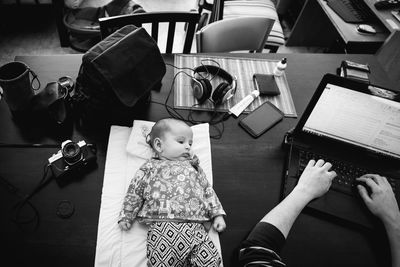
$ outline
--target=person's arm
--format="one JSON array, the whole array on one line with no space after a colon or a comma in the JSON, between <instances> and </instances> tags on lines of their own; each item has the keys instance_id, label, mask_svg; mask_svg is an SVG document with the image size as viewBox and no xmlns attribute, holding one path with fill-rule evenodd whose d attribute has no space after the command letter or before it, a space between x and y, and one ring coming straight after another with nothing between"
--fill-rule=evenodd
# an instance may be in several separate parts
<instances>
[{"instance_id":1,"label":"person's arm","mask_svg":"<svg viewBox=\"0 0 400 267\"><path fill-rule=\"evenodd\" d=\"M200 162L197 156L193 155L191 162L192 166L197 170L197 178L199 179L200 183L204 188L204 197L206 202L206 206L208 210L208 214L211 219L212 217L212 227L218 232L223 232L226 228L226 224L223 216L227 215L226 214L223 208L221 203L212 187L207 180L206 175L204 171L200 166ZM208 226L205 227L208 228Z\"/></svg>"},{"instance_id":2,"label":"person's arm","mask_svg":"<svg viewBox=\"0 0 400 267\"><path fill-rule=\"evenodd\" d=\"M385 227L389 241L391 250L392 264L393 267L400 267L400 211L393 191L389 183L386 178L375 174L368 174L356 179L362 182L370 188L371 194L369 194L366 188L362 185L357 186L359 193L369 210L376 216L381 219Z\"/></svg>"},{"instance_id":3,"label":"person's arm","mask_svg":"<svg viewBox=\"0 0 400 267\"><path fill-rule=\"evenodd\" d=\"M143 197L143 192L147 178L149 177L149 173L148 164L146 163L139 168L134 177L131 181L126 194L123 202L121 211L120 211L118 219L118 223L121 229L126 231L130 229L135 218L137 214L142 206L144 200Z\"/></svg>"},{"instance_id":4,"label":"person's arm","mask_svg":"<svg viewBox=\"0 0 400 267\"><path fill-rule=\"evenodd\" d=\"M310 160L306 168L300 178L298 183L291 193L279 204L267 214L264 217L261 221L269 223L275 226L279 230L281 231L285 238L286 238L295 220L306 205L312 200L323 195L328 191L333 179L337 174L333 171L329 171L332 166L330 163L319 160L316 163L314 160Z\"/></svg>"},{"instance_id":5,"label":"person's arm","mask_svg":"<svg viewBox=\"0 0 400 267\"><path fill-rule=\"evenodd\" d=\"M254 264L269 266L284 266L279 255L280 251L284 244L286 238L294 222L304 207L313 199L321 196L328 191L333 179L337 174L333 171L329 171L332 165L321 160L316 161L311 159L300 178L298 183L291 193L279 204L276 207L266 214L250 233L246 240L243 241L239 253L239 261L242 266Z\"/></svg>"},{"instance_id":6,"label":"person's arm","mask_svg":"<svg viewBox=\"0 0 400 267\"><path fill-rule=\"evenodd\" d=\"M199 162L197 159L197 178L202 186L203 186L204 193L203 195L205 200L209 215L210 218L213 218L217 216L223 215L225 216L226 214L220 201L217 195L211 185L208 181L205 174L204 170L200 167Z\"/></svg>"}]
</instances>

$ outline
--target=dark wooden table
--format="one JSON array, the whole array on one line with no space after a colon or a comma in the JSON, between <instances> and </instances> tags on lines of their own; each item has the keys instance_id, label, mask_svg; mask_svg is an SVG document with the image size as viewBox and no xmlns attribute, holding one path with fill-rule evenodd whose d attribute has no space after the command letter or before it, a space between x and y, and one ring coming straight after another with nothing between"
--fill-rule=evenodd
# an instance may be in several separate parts
<instances>
[{"instance_id":1,"label":"dark wooden table","mask_svg":"<svg viewBox=\"0 0 400 267\"><path fill-rule=\"evenodd\" d=\"M318 0L313 0L309 1L305 1L301 11L297 18L290 35L286 43L287 46L321 46L325 47L338 46L348 53L375 53L377 50L395 29L388 23L389 19L395 25L400 26L400 23L391 15L390 10L377 10L374 6L375 0L359 0L365 2L375 16L376 20L367 23L374 27L377 33L373 35L360 34L356 29L358 24L345 22L334 10L327 5L326 1Z\"/></svg>"},{"instance_id":2,"label":"dark wooden table","mask_svg":"<svg viewBox=\"0 0 400 267\"><path fill-rule=\"evenodd\" d=\"M66 139L81 140L96 144L98 149L98 167L81 179L71 181L67 186L59 186L53 179L31 199L40 214L40 223L37 230L30 229L30 225L18 226L11 219L13 206L19 199L4 186L0 186L0 203L1 213L0 226L2 247L1 254L6 266L92 266L94 262L99 212L104 172L104 166L109 132L76 127L59 129L49 124L34 120L29 123L22 124L13 120L4 100L0 102L0 144L25 143L58 144ZM211 139L214 187L222 202L227 213L227 229L220 236L225 266L237 266L237 247L255 224L272 208L279 202L285 154L282 144L283 134L294 126L298 119L287 118L259 138L254 140L238 126L238 119L231 117L224 123L225 129L221 139ZM362 231L351 226L335 223L304 211L294 225L282 254L283 260L291 266L387 266L389 257L388 243L381 228L372 233ZM374 57L369 55L297 54L246 54L241 56L279 59L285 56L288 60L287 77L297 111L300 117L323 75L328 72L334 73L342 60L346 59L369 64L372 70L371 81L385 87L392 86ZM40 180L47 160L59 148L12 148L0 147L0 175L15 186L22 195L29 193ZM48 82L57 80L60 76L69 75L75 79L81 62L81 55L61 55L59 56L18 56L16 60L25 62L37 73L43 86ZM147 108L138 113L137 118L155 121L167 115L165 107L151 103ZM172 81L173 71L172 67L167 67L167 72L163 80L163 86L159 92L152 92L152 100L164 102ZM71 218L65 219L59 218L56 213L57 204L63 200L69 200L75 205L75 211ZM172 62L173 56L165 56L166 62ZM180 110L180 113L186 116L187 111Z\"/></svg>"}]
</instances>

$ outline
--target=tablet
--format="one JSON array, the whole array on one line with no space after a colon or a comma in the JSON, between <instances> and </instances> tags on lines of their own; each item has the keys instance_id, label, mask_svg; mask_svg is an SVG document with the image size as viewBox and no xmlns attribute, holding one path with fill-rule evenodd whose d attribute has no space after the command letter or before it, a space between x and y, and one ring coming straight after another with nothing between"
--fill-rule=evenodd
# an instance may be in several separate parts
<instances>
[{"instance_id":1,"label":"tablet","mask_svg":"<svg viewBox=\"0 0 400 267\"><path fill-rule=\"evenodd\" d=\"M239 125L247 131L251 135L256 138L258 137L282 120L284 116L283 112L276 107L271 102L267 101L250 113L245 117L239 121Z\"/></svg>"}]
</instances>

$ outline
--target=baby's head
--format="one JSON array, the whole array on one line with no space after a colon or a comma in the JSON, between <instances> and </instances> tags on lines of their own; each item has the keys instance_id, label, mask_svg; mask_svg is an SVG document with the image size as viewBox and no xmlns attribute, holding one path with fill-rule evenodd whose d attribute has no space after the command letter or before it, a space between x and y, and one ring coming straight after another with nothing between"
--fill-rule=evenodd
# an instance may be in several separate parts
<instances>
[{"instance_id":1,"label":"baby's head","mask_svg":"<svg viewBox=\"0 0 400 267\"><path fill-rule=\"evenodd\" d=\"M148 141L150 145L157 154L159 158L171 160L185 160L191 158L191 148L193 140L193 133L191 128L185 122L175 119L171 118L167 118L158 121L152 128L150 134L149 132Z\"/></svg>"}]
</instances>

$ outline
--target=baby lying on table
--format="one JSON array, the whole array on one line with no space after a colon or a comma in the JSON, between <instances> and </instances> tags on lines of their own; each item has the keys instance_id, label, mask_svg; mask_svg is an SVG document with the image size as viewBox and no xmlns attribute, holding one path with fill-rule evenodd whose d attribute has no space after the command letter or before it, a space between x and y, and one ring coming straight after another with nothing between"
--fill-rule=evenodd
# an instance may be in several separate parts
<instances>
[{"instance_id":1,"label":"baby lying on table","mask_svg":"<svg viewBox=\"0 0 400 267\"><path fill-rule=\"evenodd\" d=\"M223 216L226 215L217 196L207 180L205 174L200 166L197 156L192 154L193 131L184 121L168 118L159 121L154 125L148 137L148 141L157 156L148 160L141 166L130 183L118 221L121 230L129 230L135 218L149 225L147 237L147 252L148 266L183 266L187 264L191 266L220 266L222 261L217 249L208 236L204 223L212 220L212 227L219 232L223 231L226 227Z\"/></svg>"}]
</instances>

